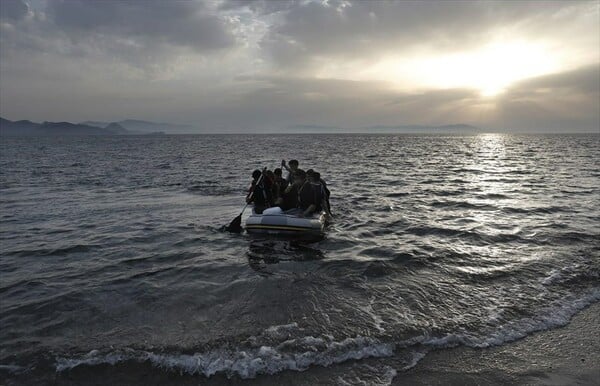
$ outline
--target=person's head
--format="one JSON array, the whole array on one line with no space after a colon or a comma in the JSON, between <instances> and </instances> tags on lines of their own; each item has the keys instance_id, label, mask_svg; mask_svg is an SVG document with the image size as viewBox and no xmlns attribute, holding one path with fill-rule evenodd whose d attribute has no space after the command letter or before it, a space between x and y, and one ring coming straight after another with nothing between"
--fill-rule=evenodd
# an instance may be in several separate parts
<instances>
[{"instance_id":1,"label":"person's head","mask_svg":"<svg viewBox=\"0 0 600 386\"><path fill-rule=\"evenodd\" d=\"M257 181L259 177L260 179L261 174L262 174L260 170L256 169L257 170L253 171L252 176L253 180Z\"/></svg>"},{"instance_id":2,"label":"person's head","mask_svg":"<svg viewBox=\"0 0 600 386\"><path fill-rule=\"evenodd\" d=\"M319 172L315 172L313 171L309 177L311 181L312 182L316 183L320 182L320 174Z\"/></svg>"},{"instance_id":3,"label":"person's head","mask_svg":"<svg viewBox=\"0 0 600 386\"><path fill-rule=\"evenodd\" d=\"M269 170L266 172L266 176L270 178L269 179L273 180L275 179L275 175L273 171Z\"/></svg>"},{"instance_id":4,"label":"person's head","mask_svg":"<svg viewBox=\"0 0 600 386\"><path fill-rule=\"evenodd\" d=\"M280 168L276 168L274 171L274 175L278 178L282 177L282 169Z\"/></svg>"},{"instance_id":5,"label":"person's head","mask_svg":"<svg viewBox=\"0 0 600 386\"><path fill-rule=\"evenodd\" d=\"M298 169L294 171L293 176L293 180L294 184L303 184L306 180L306 174L302 169Z\"/></svg>"},{"instance_id":6,"label":"person's head","mask_svg":"<svg viewBox=\"0 0 600 386\"><path fill-rule=\"evenodd\" d=\"M288 162L289 166L292 170L294 170L298 169L299 163L297 160L293 159Z\"/></svg>"},{"instance_id":7,"label":"person's head","mask_svg":"<svg viewBox=\"0 0 600 386\"><path fill-rule=\"evenodd\" d=\"M314 172L315 171L311 168L312 169L308 169L306 172L307 177L310 178L310 177Z\"/></svg>"}]
</instances>

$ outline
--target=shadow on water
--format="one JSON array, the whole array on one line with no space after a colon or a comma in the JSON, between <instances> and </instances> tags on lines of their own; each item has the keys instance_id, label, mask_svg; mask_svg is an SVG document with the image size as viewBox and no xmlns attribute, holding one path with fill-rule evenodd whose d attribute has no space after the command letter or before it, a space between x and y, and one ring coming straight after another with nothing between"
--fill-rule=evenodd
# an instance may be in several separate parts
<instances>
[{"instance_id":1,"label":"shadow on water","mask_svg":"<svg viewBox=\"0 0 600 386\"><path fill-rule=\"evenodd\" d=\"M299 240L279 238L275 239L271 238L251 238L248 249L246 253L251 268L260 271L270 264L276 264L285 261L291 261L302 262L320 260L324 259L325 255L321 250L307 245L309 241L303 240Z\"/></svg>"}]
</instances>

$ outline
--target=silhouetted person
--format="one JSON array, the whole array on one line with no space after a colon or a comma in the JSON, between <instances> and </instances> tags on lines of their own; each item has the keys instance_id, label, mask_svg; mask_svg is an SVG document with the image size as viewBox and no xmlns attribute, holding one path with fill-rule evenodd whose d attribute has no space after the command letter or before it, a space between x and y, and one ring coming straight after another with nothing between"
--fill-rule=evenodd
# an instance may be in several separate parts
<instances>
[{"instance_id":1,"label":"silhouetted person","mask_svg":"<svg viewBox=\"0 0 600 386\"><path fill-rule=\"evenodd\" d=\"M293 174L297 169L298 171L299 163L297 160L293 159L288 162L288 165L286 165L286 161L282 160L281 166L285 168L288 172L287 180L290 185L292 182Z\"/></svg>"},{"instance_id":2,"label":"silhouetted person","mask_svg":"<svg viewBox=\"0 0 600 386\"><path fill-rule=\"evenodd\" d=\"M329 214L331 214L331 209L329 200L330 196L330 192L325 181L321 177L319 172L315 172L312 168L307 171L307 175L311 182L316 185L315 187L319 189L321 199L320 201L322 209L326 211Z\"/></svg>"},{"instance_id":3,"label":"silhouetted person","mask_svg":"<svg viewBox=\"0 0 600 386\"><path fill-rule=\"evenodd\" d=\"M246 198L246 203L253 203L255 213L262 214L263 210L269 207L272 200L272 196L270 186L267 179L261 171L257 169L252 174L253 179Z\"/></svg>"},{"instance_id":4,"label":"silhouetted person","mask_svg":"<svg viewBox=\"0 0 600 386\"><path fill-rule=\"evenodd\" d=\"M318 204L317 209L318 212L325 211L330 214L330 212L327 194L324 184L321 182L320 173L312 171L314 172L310 174L309 179L314 190L315 190L316 200Z\"/></svg>"},{"instance_id":5,"label":"silhouetted person","mask_svg":"<svg viewBox=\"0 0 600 386\"><path fill-rule=\"evenodd\" d=\"M277 190L277 195L273 197L277 200L282 197L285 190L288 186L289 184L287 180L282 177L282 169L277 167L274 171L274 185L276 186Z\"/></svg>"},{"instance_id":6,"label":"silhouetted person","mask_svg":"<svg viewBox=\"0 0 600 386\"><path fill-rule=\"evenodd\" d=\"M269 170L268 169L265 173L264 177L265 179L266 185L270 190L271 194L269 203L271 207L272 206L276 203L275 202L279 195L279 190L278 186L279 186L276 182L276 177L273 171Z\"/></svg>"},{"instance_id":7,"label":"silhouetted person","mask_svg":"<svg viewBox=\"0 0 600 386\"><path fill-rule=\"evenodd\" d=\"M306 173L302 169L297 169L294 174L293 180L294 180L293 184L297 186L298 192L298 208L302 210L302 216L310 216L316 211L319 204L317 196L316 191L306 177Z\"/></svg>"}]
</instances>

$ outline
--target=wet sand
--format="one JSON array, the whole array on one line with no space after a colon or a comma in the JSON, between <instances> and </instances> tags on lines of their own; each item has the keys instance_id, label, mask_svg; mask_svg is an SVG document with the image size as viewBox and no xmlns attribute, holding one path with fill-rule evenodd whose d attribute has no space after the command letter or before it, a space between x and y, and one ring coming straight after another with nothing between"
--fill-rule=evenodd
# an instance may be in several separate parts
<instances>
[{"instance_id":1,"label":"wet sand","mask_svg":"<svg viewBox=\"0 0 600 386\"><path fill-rule=\"evenodd\" d=\"M600 385L600 303L595 303L575 316L568 325L561 328L539 332L517 341L498 347L483 349L458 348L431 352L415 367L404 373L400 373L393 379L393 384L427 385L470 384L507 384L546 385Z\"/></svg>"}]
</instances>

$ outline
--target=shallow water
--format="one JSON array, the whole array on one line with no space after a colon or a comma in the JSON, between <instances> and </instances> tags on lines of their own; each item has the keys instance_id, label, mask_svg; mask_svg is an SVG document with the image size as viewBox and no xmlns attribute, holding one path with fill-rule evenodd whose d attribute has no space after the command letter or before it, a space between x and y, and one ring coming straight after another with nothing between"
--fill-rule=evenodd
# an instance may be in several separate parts
<instances>
[{"instance_id":1,"label":"shallow water","mask_svg":"<svg viewBox=\"0 0 600 386\"><path fill-rule=\"evenodd\" d=\"M435 348L465 345L476 347L498 346L537 331L566 324L577 311L600 299L600 135L494 135L448 136L373 135L249 136L168 136L49 138L2 138L0 142L0 326L0 372L6 376L50 377L75 371L93 373L110 363L125 372L143 365L159 374L246 378L276 374L285 370L301 370L318 378L324 366L353 363L351 369L341 369L337 382L384 384ZM282 158L298 158L301 167L318 169L330 185L335 221L322 241L311 243L233 235L218 230L239 213L251 170L263 166L276 167ZM394 356L393 366L376 360Z\"/></svg>"}]
</instances>

